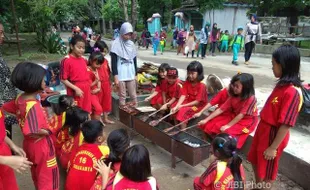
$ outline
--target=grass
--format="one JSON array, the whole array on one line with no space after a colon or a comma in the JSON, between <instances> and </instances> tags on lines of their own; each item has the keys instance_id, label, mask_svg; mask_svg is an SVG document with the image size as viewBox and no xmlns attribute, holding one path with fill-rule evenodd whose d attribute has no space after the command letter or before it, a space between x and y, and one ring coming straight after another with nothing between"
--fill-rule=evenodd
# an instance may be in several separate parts
<instances>
[{"instance_id":1,"label":"grass","mask_svg":"<svg viewBox=\"0 0 310 190\"><path fill-rule=\"evenodd\" d=\"M310 41L302 41L301 44L300 48L309 49L310 49Z\"/></svg>"},{"instance_id":2,"label":"grass","mask_svg":"<svg viewBox=\"0 0 310 190\"><path fill-rule=\"evenodd\" d=\"M51 54L47 53L39 52L39 47L40 47L36 39L36 34L34 33L22 33L19 35L20 41L21 50L22 56L20 57L19 58L17 46L16 44L4 44L2 50L3 56L6 61L8 65L13 66L20 62L27 61L35 62L46 63L54 61L59 60L63 57L63 55L55 54ZM15 39L15 35L7 35L13 38L14 37Z\"/></svg>"}]
</instances>

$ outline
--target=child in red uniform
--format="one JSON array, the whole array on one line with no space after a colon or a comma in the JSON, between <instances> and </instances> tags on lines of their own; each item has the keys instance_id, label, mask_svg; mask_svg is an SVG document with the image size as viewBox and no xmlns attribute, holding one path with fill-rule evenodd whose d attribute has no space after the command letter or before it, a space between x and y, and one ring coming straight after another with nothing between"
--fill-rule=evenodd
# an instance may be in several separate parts
<instances>
[{"instance_id":1,"label":"child in red uniform","mask_svg":"<svg viewBox=\"0 0 310 190\"><path fill-rule=\"evenodd\" d=\"M174 113L176 113L176 119L180 122L182 122L193 117L195 113L198 113L207 103L208 102L207 97L207 90L206 85L202 82L204 78L203 71L203 67L201 63L197 61L193 61L188 65L187 70L187 79L185 83L183 85L182 91L182 95L179 100L175 107L171 110ZM183 124L180 128L185 128L187 124Z\"/></svg>"},{"instance_id":2,"label":"child in red uniform","mask_svg":"<svg viewBox=\"0 0 310 190\"><path fill-rule=\"evenodd\" d=\"M110 152L109 157L103 160L108 166L110 162L111 163L110 167L112 171L110 173L107 177L108 178L102 178L102 175L99 175L91 189L92 190L100 190L104 189L101 187L107 186L106 188L110 187L113 183L113 182L115 175L120 169L122 157L125 151L129 148L130 144L130 139L128 134L126 130L124 129L118 129L111 132L108 137L107 142ZM99 173L100 171L101 170L97 167L95 167Z\"/></svg>"},{"instance_id":3,"label":"child in red uniform","mask_svg":"<svg viewBox=\"0 0 310 190\"><path fill-rule=\"evenodd\" d=\"M88 69L87 69L92 83L91 84L91 95L92 115L92 119L100 120L101 122L101 116L103 112L102 107L99 100L101 91L101 81L99 77L99 69L101 66L104 60L104 58L100 52L93 52L90 56L88 62Z\"/></svg>"},{"instance_id":4,"label":"child in red uniform","mask_svg":"<svg viewBox=\"0 0 310 190\"><path fill-rule=\"evenodd\" d=\"M98 72L101 84L101 90L99 94L100 97L99 100L102 107L103 113L104 115L103 122L107 124L113 124L114 122L109 119L108 116L109 112L111 112L112 108L112 98L111 83L110 79L111 75L111 72L108 61L105 57L103 62L98 70ZM106 43L102 41L97 41L94 46L94 51L99 50L103 56L104 57L109 51L109 49Z\"/></svg>"},{"instance_id":5,"label":"child in red uniform","mask_svg":"<svg viewBox=\"0 0 310 190\"><path fill-rule=\"evenodd\" d=\"M226 87L219 92L211 99L210 103L209 103L199 112L194 115L195 118L197 118L201 116L203 112L214 106L220 107L226 102L229 97L229 92L228 92L230 84L230 79L223 79L223 81Z\"/></svg>"},{"instance_id":6,"label":"child in red uniform","mask_svg":"<svg viewBox=\"0 0 310 190\"><path fill-rule=\"evenodd\" d=\"M167 77L166 81L163 82L162 87L162 92L163 106L159 109L164 110L168 110L170 107L174 107L178 101L181 95L182 87L181 81L178 78L178 70L176 69L177 68L171 67L167 69Z\"/></svg>"},{"instance_id":7,"label":"child in red uniform","mask_svg":"<svg viewBox=\"0 0 310 190\"><path fill-rule=\"evenodd\" d=\"M146 149L144 145L134 145L127 150L124 154L121 164L120 171L116 175L113 182L113 185L106 187L103 183L103 189L112 190L122 190L126 189L145 190L157 190L157 184L156 179L152 176L150 163L149 154L148 150ZM109 175L110 171L109 167L104 162L98 162L97 169L101 174L106 182Z\"/></svg>"},{"instance_id":8,"label":"child in red uniform","mask_svg":"<svg viewBox=\"0 0 310 190\"><path fill-rule=\"evenodd\" d=\"M201 176L194 179L194 190L241 190L245 189L244 183L245 181L245 175L244 170L242 164L242 160L240 156L236 152L237 148L236 147L237 143L235 138L225 133L223 133L216 136L212 142L212 150L214 155L211 155L210 160L211 163L206 171Z\"/></svg>"},{"instance_id":9,"label":"child in red uniform","mask_svg":"<svg viewBox=\"0 0 310 190\"><path fill-rule=\"evenodd\" d=\"M249 152L248 159L253 165L257 182L272 182L276 179L279 161L284 149L288 143L290 134L289 133L290 128L294 126L302 104L300 72L300 55L298 50L296 47L289 45L284 45L273 52L272 59L272 69L275 77L279 79L273 91L267 100L260 114L261 119L257 129Z\"/></svg>"},{"instance_id":10,"label":"child in red uniform","mask_svg":"<svg viewBox=\"0 0 310 190\"><path fill-rule=\"evenodd\" d=\"M107 157L109 153L109 148L102 145L106 139L105 140L105 135L103 131L103 123L97 120L91 120L84 123L82 129L83 134L85 143L81 146L80 146L76 152L76 154L71 157L70 165L68 171L65 188L67 190L90 190L95 181L96 177L96 171L93 167L97 164L97 160ZM83 179L78 182L79 179Z\"/></svg>"},{"instance_id":11,"label":"child in red uniform","mask_svg":"<svg viewBox=\"0 0 310 190\"><path fill-rule=\"evenodd\" d=\"M59 189L59 173L55 155L55 150L52 139L50 136L51 132L48 128L47 120L40 102L36 99L36 95L44 89L45 85L44 79L45 71L42 67L36 64L27 62L17 64L11 75L12 84L24 92L15 99L3 105L3 109L8 112L16 115L24 137L23 146L29 161L33 162L33 166L31 168L32 177L36 189L41 190L55 190Z\"/></svg>"},{"instance_id":12,"label":"child in red uniform","mask_svg":"<svg viewBox=\"0 0 310 190\"><path fill-rule=\"evenodd\" d=\"M229 92L231 96L227 100L220 108L215 111L205 119L198 123L203 130L208 134L212 136L216 135L222 132L228 133L228 134L237 138L238 140L237 148L240 149L243 145L246 139L250 133L254 130L257 125L258 121L258 116L256 105L257 101L255 97L254 84L254 80L252 75L246 73L242 73L236 75L232 78L230 87ZM225 111L228 114L222 115Z\"/></svg>"},{"instance_id":13,"label":"child in red uniform","mask_svg":"<svg viewBox=\"0 0 310 190\"><path fill-rule=\"evenodd\" d=\"M70 42L70 54L63 59L61 63L60 73L60 77L62 82L67 88L67 95L73 96L76 101L77 101L77 105L86 111L91 112L91 99L90 84L91 84L87 70L87 61L83 56L85 49L85 40L79 35L75 35Z\"/></svg>"},{"instance_id":14,"label":"child in red uniform","mask_svg":"<svg viewBox=\"0 0 310 190\"><path fill-rule=\"evenodd\" d=\"M21 159L24 160L24 159L26 160L22 162L23 168L19 168L23 170L24 167L25 169L31 165L31 162L28 162L26 157L26 153L19 147L14 144L10 138L6 136L6 131L4 121L5 116L1 110L0 111L0 156L10 159L9 157L12 157L11 149L12 150L20 157L25 157ZM18 190L18 187L13 169L9 167L9 165L0 162L0 190L6 190L4 189L14 190ZM19 161L18 163L15 164L19 164Z\"/></svg>"},{"instance_id":15,"label":"child in red uniform","mask_svg":"<svg viewBox=\"0 0 310 190\"><path fill-rule=\"evenodd\" d=\"M78 107L73 107L69 109L68 108L66 118L66 122L63 128L59 134L58 142L63 142L61 147L60 152L59 158L61 166L65 169L69 168L68 167L68 163L71 157L71 155L74 155L78 148L78 147L82 145L84 139L83 135L81 131L81 125L89 119L89 113L85 111ZM61 141L60 137L66 139L65 142ZM57 145L58 148L61 145Z\"/></svg>"},{"instance_id":16,"label":"child in red uniform","mask_svg":"<svg viewBox=\"0 0 310 190\"><path fill-rule=\"evenodd\" d=\"M169 64L165 63L162 63L158 69L158 75L157 84L155 90L150 96L145 99L145 101L150 101L150 103L154 108L158 109L163 105L163 101L162 92L163 85L166 81L167 69L170 67Z\"/></svg>"}]
</instances>

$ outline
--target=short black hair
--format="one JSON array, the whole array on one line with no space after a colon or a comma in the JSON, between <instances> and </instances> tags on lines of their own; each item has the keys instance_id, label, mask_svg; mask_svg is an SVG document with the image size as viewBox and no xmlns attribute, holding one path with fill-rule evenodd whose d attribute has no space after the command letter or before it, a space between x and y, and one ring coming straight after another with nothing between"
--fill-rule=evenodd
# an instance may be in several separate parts
<instances>
[{"instance_id":1,"label":"short black hair","mask_svg":"<svg viewBox=\"0 0 310 190\"><path fill-rule=\"evenodd\" d=\"M120 162L122 158L121 157L128 148L129 148L130 144L130 138L128 133L127 130L123 129L116 129L110 133L107 139L107 143L110 150L110 152L108 158L104 160L107 164L111 162L113 168L113 164L117 162Z\"/></svg>"},{"instance_id":2,"label":"short black hair","mask_svg":"<svg viewBox=\"0 0 310 190\"><path fill-rule=\"evenodd\" d=\"M44 68L37 64L30 62L22 62L18 64L17 65L14 69L11 76L11 81L13 85L22 91L26 92L27 93L34 93L39 91L42 90L42 82L47 71Z\"/></svg>"},{"instance_id":3,"label":"short black hair","mask_svg":"<svg viewBox=\"0 0 310 190\"><path fill-rule=\"evenodd\" d=\"M158 70L158 74L157 78L158 76L157 85L160 85L163 80L163 78L162 80L159 74L160 72L164 72L168 70L167 69L171 66L167 63L163 63L159 66Z\"/></svg>"},{"instance_id":4,"label":"short black hair","mask_svg":"<svg viewBox=\"0 0 310 190\"><path fill-rule=\"evenodd\" d=\"M132 181L137 182L144 182L148 180L148 177L152 176L151 171L151 167L150 162L149 153L147 149L144 145L140 144L139 145L135 145L126 150L125 154L123 156L120 171L121 174L125 177Z\"/></svg>"},{"instance_id":5,"label":"short black hair","mask_svg":"<svg viewBox=\"0 0 310 190\"><path fill-rule=\"evenodd\" d=\"M102 52L104 52L106 48L107 51L109 51L108 45L103 41L99 40L101 41L98 41L95 43L93 48L95 49L96 48L100 48L98 49Z\"/></svg>"},{"instance_id":6,"label":"short black hair","mask_svg":"<svg viewBox=\"0 0 310 190\"><path fill-rule=\"evenodd\" d=\"M72 107L73 107L74 101L75 101L73 97L68 95L60 95L58 101L58 105L57 103L54 107L52 103L52 105L53 111L58 115L62 114L64 112Z\"/></svg>"},{"instance_id":7,"label":"short black hair","mask_svg":"<svg viewBox=\"0 0 310 190\"><path fill-rule=\"evenodd\" d=\"M228 33L230 31L226 30L225 29L225 33Z\"/></svg>"},{"instance_id":8,"label":"short black hair","mask_svg":"<svg viewBox=\"0 0 310 190\"><path fill-rule=\"evenodd\" d=\"M281 85L292 84L299 87L301 86L302 82L300 78L300 55L299 50L295 47L289 44L286 44L281 46L273 52L272 56L276 62L276 63L281 65L282 71L282 75L278 81L277 85Z\"/></svg>"},{"instance_id":9,"label":"short black hair","mask_svg":"<svg viewBox=\"0 0 310 190\"><path fill-rule=\"evenodd\" d=\"M77 34L75 35L71 38L70 45L74 46L79 42L83 42L85 45L86 43L85 39L81 36L82 35ZM72 50L70 46L69 54L70 53L72 53Z\"/></svg>"},{"instance_id":10,"label":"short black hair","mask_svg":"<svg viewBox=\"0 0 310 190\"><path fill-rule=\"evenodd\" d=\"M204 79L204 72L202 64L198 61L192 61L187 67L187 72L191 71L192 72L197 72L198 74L197 80L200 82Z\"/></svg>"},{"instance_id":11,"label":"short black hair","mask_svg":"<svg viewBox=\"0 0 310 190\"><path fill-rule=\"evenodd\" d=\"M81 125L88 120L89 116L89 113L78 107L70 107L70 108L66 110L66 120L64 126L64 127L69 128L69 133L71 136L75 136L81 129Z\"/></svg>"},{"instance_id":12,"label":"short black hair","mask_svg":"<svg viewBox=\"0 0 310 190\"><path fill-rule=\"evenodd\" d=\"M231 80L231 84L229 88L229 92L231 96L239 96L235 94L231 86L236 82L238 81L242 84L242 88L241 99L243 100L248 98L255 94L254 85L254 79L252 75L247 73L237 73Z\"/></svg>"},{"instance_id":13,"label":"short black hair","mask_svg":"<svg viewBox=\"0 0 310 190\"><path fill-rule=\"evenodd\" d=\"M101 121L97 120L89 120L84 123L82 127L82 132L84 137L84 141L91 144L96 142L96 139L100 136L102 136L103 131L104 127L103 123Z\"/></svg>"},{"instance_id":14,"label":"short black hair","mask_svg":"<svg viewBox=\"0 0 310 190\"><path fill-rule=\"evenodd\" d=\"M97 65L101 65L104 61L104 57L101 52L92 52L90 56L89 57L88 61L88 65L91 65L95 60Z\"/></svg>"}]
</instances>

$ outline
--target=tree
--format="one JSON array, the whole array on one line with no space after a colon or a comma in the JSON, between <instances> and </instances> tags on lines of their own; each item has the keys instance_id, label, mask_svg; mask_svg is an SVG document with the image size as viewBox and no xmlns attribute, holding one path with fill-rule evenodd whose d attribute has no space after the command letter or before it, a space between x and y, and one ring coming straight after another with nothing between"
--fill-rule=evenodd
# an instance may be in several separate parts
<instances>
[{"instance_id":1,"label":"tree","mask_svg":"<svg viewBox=\"0 0 310 190\"><path fill-rule=\"evenodd\" d=\"M138 15L137 9L138 3L137 5L137 0L131 0L131 23L133 27L133 30L135 30L138 19L137 15Z\"/></svg>"},{"instance_id":2,"label":"tree","mask_svg":"<svg viewBox=\"0 0 310 190\"><path fill-rule=\"evenodd\" d=\"M118 0L108 0L105 4L102 10L104 16L106 20L109 20L110 30L113 30L112 21L116 22L117 23L122 21L123 19L123 9L120 9L118 2Z\"/></svg>"},{"instance_id":3,"label":"tree","mask_svg":"<svg viewBox=\"0 0 310 190\"><path fill-rule=\"evenodd\" d=\"M290 33L294 33L295 32L295 28L294 28L298 23L298 16L303 14L303 10L305 10L305 8L310 6L310 1L308 0L270 0L266 1L256 0L249 0L249 2L254 3L255 6L253 7L251 11L256 13L257 11L258 15L265 16L271 15L278 16L287 16L292 27L290 29Z\"/></svg>"},{"instance_id":4,"label":"tree","mask_svg":"<svg viewBox=\"0 0 310 190\"><path fill-rule=\"evenodd\" d=\"M128 1L126 0L118 0L119 6L122 8L125 20L125 21L129 21L128 10L127 6L128 8Z\"/></svg>"}]
</instances>

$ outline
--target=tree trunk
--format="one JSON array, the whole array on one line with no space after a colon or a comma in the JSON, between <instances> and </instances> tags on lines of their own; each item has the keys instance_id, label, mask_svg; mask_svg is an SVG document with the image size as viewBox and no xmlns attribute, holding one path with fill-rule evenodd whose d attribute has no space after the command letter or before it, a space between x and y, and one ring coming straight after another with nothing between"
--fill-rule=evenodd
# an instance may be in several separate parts
<instances>
[{"instance_id":1,"label":"tree trunk","mask_svg":"<svg viewBox=\"0 0 310 190\"><path fill-rule=\"evenodd\" d=\"M104 15L102 12L101 18L102 16L102 21L101 19L102 25L102 30L103 34L106 34L106 27L105 22ZM104 0L102 0L102 1L101 4L102 2L102 7L104 7ZM100 24L99 22L98 24Z\"/></svg>"},{"instance_id":2,"label":"tree trunk","mask_svg":"<svg viewBox=\"0 0 310 190\"><path fill-rule=\"evenodd\" d=\"M137 0L131 0L131 19L132 23L131 23L133 27L134 32L135 30L138 18L137 17L138 13L137 15Z\"/></svg>"},{"instance_id":3,"label":"tree trunk","mask_svg":"<svg viewBox=\"0 0 310 190\"><path fill-rule=\"evenodd\" d=\"M111 32L113 35L113 22L110 18L109 23L110 34Z\"/></svg>"},{"instance_id":4,"label":"tree trunk","mask_svg":"<svg viewBox=\"0 0 310 190\"><path fill-rule=\"evenodd\" d=\"M124 17L125 21L129 22L127 21L129 21L128 12L127 6L128 6L127 0L118 0L120 7L123 9L124 13Z\"/></svg>"}]
</instances>

